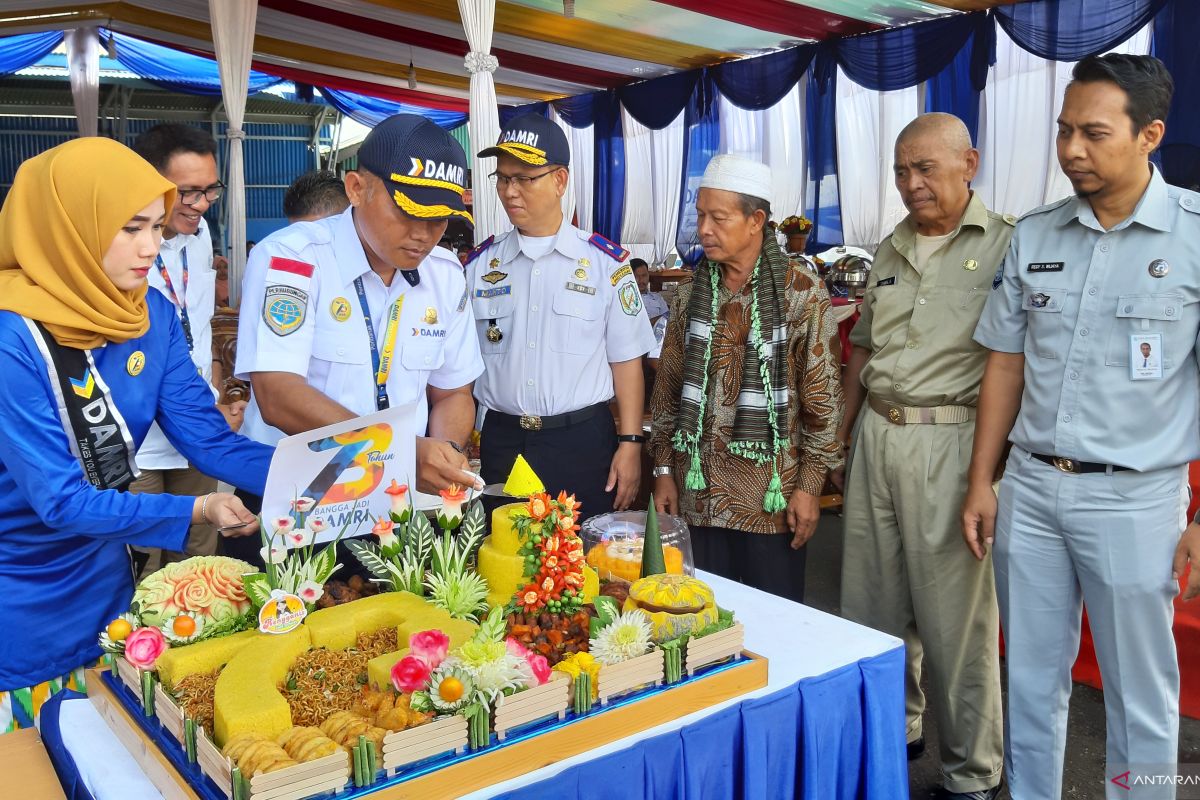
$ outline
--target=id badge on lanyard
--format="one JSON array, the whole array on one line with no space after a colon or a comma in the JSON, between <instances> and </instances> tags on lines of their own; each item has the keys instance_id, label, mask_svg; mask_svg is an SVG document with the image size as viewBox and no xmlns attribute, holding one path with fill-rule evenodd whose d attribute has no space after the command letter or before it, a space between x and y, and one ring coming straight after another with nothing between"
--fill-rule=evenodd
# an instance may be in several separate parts
<instances>
[{"instance_id":1,"label":"id badge on lanyard","mask_svg":"<svg viewBox=\"0 0 1200 800\"><path fill-rule=\"evenodd\" d=\"M380 348L374 329L364 286L361 277L355 279L354 283L364 320L371 352L371 360L376 386L375 399L377 411L390 408L390 404L387 388L387 382L394 359L394 349L399 327L399 320L403 302L403 296L399 297L390 307L383 338L383 348Z\"/></svg>"},{"instance_id":2,"label":"id badge on lanyard","mask_svg":"<svg viewBox=\"0 0 1200 800\"><path fill-rule=\"evenodd\" d=\"M186 245L180 250L182 266L182 279L181 292L177 294L165 265L160 254L156 256L156 264L170 299L178 310L189 353L194 350L194 341L188 312L186 304L186 298L189 276Z\"/></svg>"}]
</instances>

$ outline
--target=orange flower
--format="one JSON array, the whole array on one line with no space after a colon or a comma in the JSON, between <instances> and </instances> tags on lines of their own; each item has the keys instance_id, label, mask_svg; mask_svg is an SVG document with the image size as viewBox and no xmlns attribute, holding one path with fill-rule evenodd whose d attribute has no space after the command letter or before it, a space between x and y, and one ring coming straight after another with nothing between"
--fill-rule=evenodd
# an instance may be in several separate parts
<instances>
[{"instance_id":1,"label":"orange flower","mask_svg":"<svg viewBox=\"0 0 1200 800\"><path fill-rule=\"evenodd\" d=\"M393 513L400 514L408 510L407 500L406 496L409 488L407 484L398 484L396 480L392 479L390 485L383 491L391 497L391 510Z\"/></svg>"},{"instance_id":2,"label":"orange flower","mask_svg":"<svg viewBox=\"0 0 1200 800\"><path fill-rule=\"evenodd\" d=\"M394 524L390 519L380 518L373 527L371 533L378 537L380 547L389 547L394 545L397 541L397 537L393 530Z\"/></svg>"},{"instance_id":3,"label":"orange flower","mask_svg":"<svg viewBox=\"0 0 1200 800\"><path fill-rule=\"evenodd\" d=\"M550 506L551 501L549 495L544 493L532 495L526 506L527 511L532 520L536 521L540 521L546 518L549 514L551 509Z\"/></svg>"},{"instance_id":4,"label":"orange flower","mask_svg":"<svg viewBox=\"0 0 1200 800\"><path fill-rule=\"evenodd\" d=\"M563 490L558 494L557 502L572 514L576 516L582 504L576 500L575 495L569 495Z\"/></svg>"},{"instance_id":5,"label":"orange flower","mask_svg":"<svg viewBox=\"0 0 1200 800\"><path fill-rule=\"evenodd\" d=\"M452 484L447 488L439 492L442 499L442 507L438 520L440 525L444 528L452 528L457 526L462 517L462 506L467 498L466 490L456 484Z\"/></svg>"}]
</instances>

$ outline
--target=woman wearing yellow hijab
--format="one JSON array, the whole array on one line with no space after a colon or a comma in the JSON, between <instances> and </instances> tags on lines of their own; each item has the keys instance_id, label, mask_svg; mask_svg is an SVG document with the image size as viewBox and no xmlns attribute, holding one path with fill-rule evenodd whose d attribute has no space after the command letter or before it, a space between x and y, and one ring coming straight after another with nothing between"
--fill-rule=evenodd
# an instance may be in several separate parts
<instances>
[{"instance_id":1,"label":"woman wearing yellow hijab","mask_svg":"<svg viewBox=\"0 0 1200 800\"><path fill-rule=\"evenodd\" d=\"M176 188L131 150L107 138L82 138L48 150L22 164L0 213L0 502L0 716L0 731L31 725L40 703L52 692L77 683L79 668L100 656L95 633L127 609L134 589L127 544L183 551L190 524L203 521L220 526L246 524L237 534L255 532L254 518L232 494L215 493L201 498L123 492L137 474L133 455L156 420L174 445L205 472L257 494L262 492L272 450L232 433L214 404L211 392L192 364L174 308L159 292L147 292L146 276L158 251L165 210L172 207Z\"/></svg>"}]
</instances>

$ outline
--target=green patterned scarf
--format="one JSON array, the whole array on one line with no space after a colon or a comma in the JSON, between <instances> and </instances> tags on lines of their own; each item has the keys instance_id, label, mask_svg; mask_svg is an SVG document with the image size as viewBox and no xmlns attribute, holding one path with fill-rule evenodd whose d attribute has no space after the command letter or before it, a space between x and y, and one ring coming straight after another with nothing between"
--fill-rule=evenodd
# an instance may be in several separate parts
<instances>
[{"instance_id":1,"label":"green patterned scarf","mask_svg":"<svg viewBox=\"0 0 1200 800\"><path fill-rule=\"evenodd\" d=\"M750 279L751 297L751 329L747 340L730 451L759 464L772 463L772 477L762 504L765 511L772 514L786 509L776 457L787 441L785 430L788 404L785 302L785 290L790 265L778 246L772 225L765 227L763 247ZM721 273L719 265L706 260L696 270L689 302L683 366L682 396L676 418L673 448L690 456L690 467L685 478L685 488L698 491L707 487L699 450L703 432L712 348L712 335L718 312L718 289Z\"/></svg>"}]
</instances>

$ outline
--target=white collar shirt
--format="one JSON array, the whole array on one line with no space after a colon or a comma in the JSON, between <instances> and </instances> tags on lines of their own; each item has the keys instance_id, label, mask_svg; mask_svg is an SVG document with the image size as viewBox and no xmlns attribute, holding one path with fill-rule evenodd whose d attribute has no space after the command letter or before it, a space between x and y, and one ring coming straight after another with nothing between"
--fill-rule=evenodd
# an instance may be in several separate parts
<instances>
[{"instance_id":1,"label":"white collar shirt","mask_svg":"<svg viewBox=\"0 0 1200 800\"><path fill-rule=\"evenodd\" d=\"M1150 183L1132 215L1108 231L1101 226L1086 200L1071 197L1032 211L1018 222L1008 253L975 332L975 340L993 351L1025 354L1024 387L1019 413L1010 437L1014 444L1034 453L1121 466L1143 471L1176 466L1200 459L1200 377L1197 342L1200 331L1200 194L1167 184L1155 167ZM1131 358L1136 335L1161 334L1162 380L1132 380Z\"/></svg>"},{"instance_id":2,"label":"white collar shirt","mask_svg":"<svg viewBox=\"0 0 1200 800\"><path fill-rule=\"evenodd\" d=\"M508 414L548 416L570 412L609 400L615 395L610 364L642 357L654 347L655 339L630 267L590 241L590 235L564 221L549 252L534 259L522 250L520 237L511 231L475 253L468 267L468 286L486 373L476 382L475 395L482 407Z\"/></svg>"},{"instance_id":3,"label":"white collar shirt","mask_svg":"<svg viewBox=\"0 0 1200 800\"><path fill-rule=\"evenodd\" d=\"M370 342L355 281L361 279L379 354L387 348L388 320L393 303L401 303L394 341L394 361L386 382L389 406L417 403L416 435L425 435L428 419L427 386L453 390L470 384L483 369L468 307L463 269L454 253L438 247L418 266L419 282L413 287L399 270L388 287L368 263L350 208L340 215L313 222L296 223L260 241L251 252L243 285L242 311L239 317L237 377L248 381L254 372L289 372L304 376L308 384L359 416L376 412L376 383ZM275 444L284 434L266 423L252 394L243 433L260 442Z\"/></svg>"},{"instance_id":4,"label":"white collar shirt","mask_svg":"<svg viewBox=\"0 0 1200 800\"><path fill-rule=\"evenodd\" d=\"M193 341L191 358L201 376L211 385L213 358L211 321L215 310L215 287L216 273L213 267L213 252L209 229L202 217L196 234L180 234L162 241L158 259L147 275L150 289L159 291L176 305L177 314L180 300L185 304ZM151 470L184 469L189 465L187 459L177 452L156 423L151 427L136 457L138 468ZM160 263L170 279L172 290L168 290L159 268ZM183 266L186 257L188 279L184 288ZM214 399L219 397L218 391L214 388Z\"/></svg>"}]
</instances>

